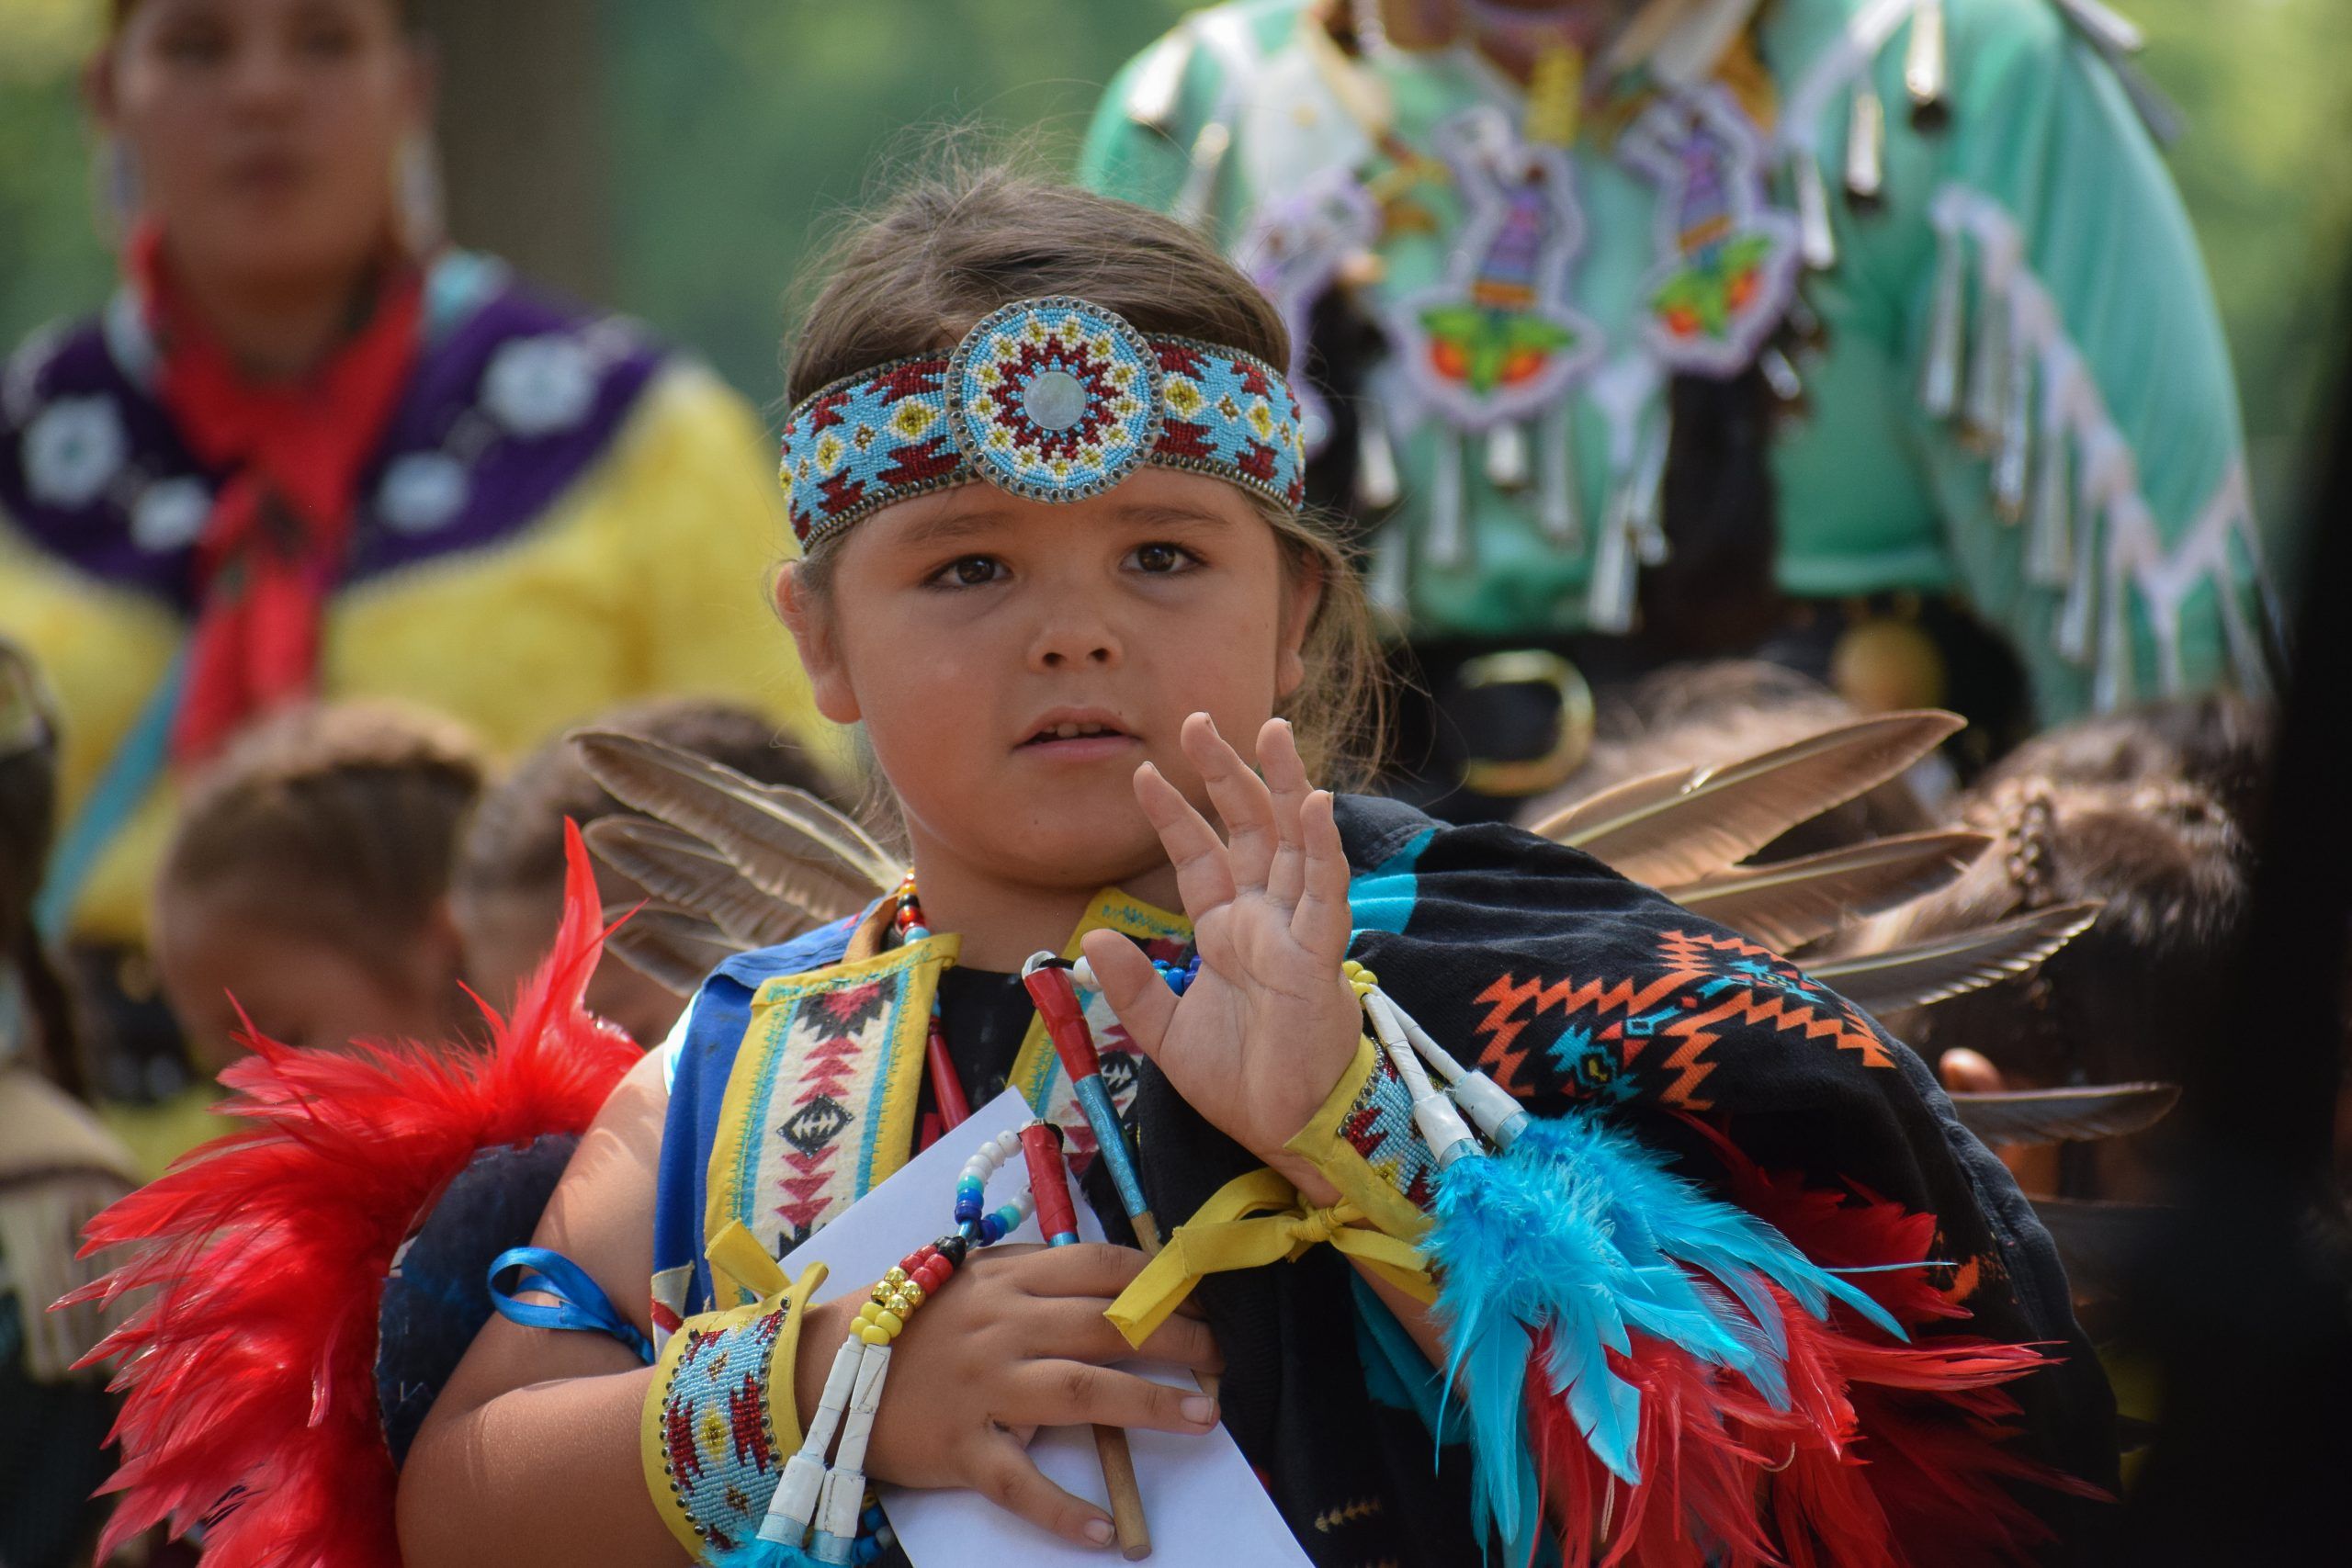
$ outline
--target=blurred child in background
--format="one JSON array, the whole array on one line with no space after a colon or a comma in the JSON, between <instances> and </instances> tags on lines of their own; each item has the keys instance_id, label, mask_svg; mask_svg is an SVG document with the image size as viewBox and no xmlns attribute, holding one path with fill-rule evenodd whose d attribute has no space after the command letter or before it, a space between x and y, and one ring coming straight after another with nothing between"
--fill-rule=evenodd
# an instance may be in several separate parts
<instances>
[{"instance_id":1,"label":"blurred child in background","mask_svg":"<svg viewBox=\"0 0 2352 1568\"><path fill-rule=\"evenodd\" d=\"M260 1032L288 1045L336 1046L355 1038L426 1041L466 1031L475 1016L459 986L459 946L448 900L449 867L483 771L470 736L453 721L392 705L354 702L294 707L247 734L195 785L165 855L155 895L156 953L163 986L203 1071L212 1075L240 1054L241 1013Z\"/></svg>"},{"instance_id":2,"label":"blurred child in background","mask_svg":"<svg viewBox=\"0 0 2352 1568\"><path fill-rule=\"evenodd\" d=\"M485 1000L503 1009L520 982L547 956L561 913L564 877L563 823L567 818L581 824L629 810L590 778L570 741L560 737L530 754L484 796L460 845L451 895L468 981ZM830 794L832 781L808 754L779 736L774 722L746 705L712 699L676 698L633 705L591 719L588 726L642 737L709 758L757 781ZM683 1000L619 959L607 956L589 986L588 1006L649 1046L663 1038L684 1006ZM644 892L611 868L598 867L599 886L607 906L635 904Z\"/></svg>"},{"instance_id":3,"label":"blurred child in background","mask_svg":"<svg viewBox=\"0 0 2352 1568\"><path fill-rule=\"evenodd\" d=\"M106 1261L75 1258L83 1226L99 1209L129 1190L136 1179L130 1156L77 1101L78 1076L71 1018L30 917L53 822L57 728L31 665L13 646L0 639L0 1562L11 1568L46 1568L84 1560L102 1510L88 1500L107 1470L101 1445L114 1411L101 1374L74 1375L71 1367L97 1341L105 1315L93 1305L52 1314L48 1303L102 1273Z\"/></svg>"},{"instance_id":4,"label":"blurred child in background","mask_svg":"<svg viewBox=\"0 0 2352 1568\"><path fill-rule=\"evenodd\" d=\"M2260 795L2267 716L2235 698L2182 702L2056 729L2019 749L1957 805L1955 825L1992 834L1996 842L1959 882L1902 912L1886 941L1909 941L2064 903L2098 899L2105 905L2094 924L2031 972L1894 1021L1952 1089L1979 1091L2183 1077L2193 1052L2222 1047L2201 1031L2202 999L2225 979L2245 933L2253 864L2248 813ZM2130 1137L2000 1151L2028 1192L2075 1198L2146 1199L2156 1195L2172 1126L2162 1123Z\"/></svg>"}]
</instances>

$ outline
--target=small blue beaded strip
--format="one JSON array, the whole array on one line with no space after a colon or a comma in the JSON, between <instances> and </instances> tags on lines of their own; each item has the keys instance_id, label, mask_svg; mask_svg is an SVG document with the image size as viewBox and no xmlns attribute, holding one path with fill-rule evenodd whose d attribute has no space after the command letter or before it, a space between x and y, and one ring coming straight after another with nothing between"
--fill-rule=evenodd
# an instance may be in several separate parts
<instances>
[{"instance_id":1,"label":"small blue beaded strip","mask_svg":"<svg viewBox=\"0 0 2352 1568\"><path fill-rule=\"evenodd\" d=\"M980 319L949 355L898 359L832 383L800 402L785 425L780 468L792 525L804 548L886 506L940 489L982 480L1026 499L1066 503L1107 491L1146 463L1217 477L1294 512L1304 500L1305 460L1299 405L1282 371L1247 353L1176 336L1146 336L1114 311L1076 298L1058 296L1012 302Z\"/></svg>"}]
</instances>

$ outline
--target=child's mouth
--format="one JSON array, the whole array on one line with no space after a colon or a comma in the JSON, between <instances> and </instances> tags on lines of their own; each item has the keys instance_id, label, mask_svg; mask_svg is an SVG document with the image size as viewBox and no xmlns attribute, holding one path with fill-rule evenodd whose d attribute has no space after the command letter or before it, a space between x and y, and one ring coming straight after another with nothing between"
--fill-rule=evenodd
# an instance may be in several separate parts
<instances>
[{"instance_id":1,"label":"child's mouth","mask_svg":"<svg viewBox=\"0 0 2352 1568\"><path fill-rule=\"evenodd\" d=\"M1072 758L1088 758L1110 754L1135 743L1135 738L1112 723L1083 719L1064 719L1041 725L1018 749Z\"/></svg>"}]
</instances>

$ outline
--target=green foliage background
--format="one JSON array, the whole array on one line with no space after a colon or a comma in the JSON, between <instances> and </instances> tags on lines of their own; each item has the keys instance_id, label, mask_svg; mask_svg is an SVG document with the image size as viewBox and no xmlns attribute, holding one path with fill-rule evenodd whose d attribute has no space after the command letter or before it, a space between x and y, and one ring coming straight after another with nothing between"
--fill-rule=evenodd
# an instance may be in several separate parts
<instances>
[{"instance_id":1,"label":"green foliage background","mask_svg":"<svg viewBox=\"0 0 2352 1568\"><path fill-rule=\"evenodd\" d=\"M859 201L883 156L920 163L925 128L972 123L1023 136L1048 164L1066 166L1094 96L1114 68L1188 7L1178 0L592 0L605 39L603 98L613 196L615 303L700 351L749 396L769 404L781 389L775 359L788 280L831 220ZM2207 254L2240 373L2256 491L2273 524L2298 512L2318 398L2348 323L2338 318L2352 232L2352 8L2342 0L2126 0L2151 40L2144 67L2187 110L2192 130L2171 157ZM99 0L0 0L0 344L51 318L94 307L111 286L111 259L95 229L89 141L75 101L74 75Z\"/></svg>"}]
</instances>

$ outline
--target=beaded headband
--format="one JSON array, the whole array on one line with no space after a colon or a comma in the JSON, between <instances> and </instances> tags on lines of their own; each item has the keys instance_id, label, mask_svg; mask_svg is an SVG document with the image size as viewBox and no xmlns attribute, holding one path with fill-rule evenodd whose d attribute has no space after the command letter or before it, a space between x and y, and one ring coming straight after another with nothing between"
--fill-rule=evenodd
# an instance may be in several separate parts
<instances>
[{"instance_id":1,"label":"beaded headband","mask_svg":"<svg viewBox=\"0 0 2352 1568\"><path fill-rule=\"evenodd\" d=\"M1281 371L1250 355L1182 337L1144 335L1118 314L1079 299L1057 296L1013 302L980 319L950 355L898 359L832 383L799 403L784 427L781 473L792 525L804 549L881 508L926 492L982 479L1023 498L1056 503L1079 501L1114 488L1144 463L1209 474L1293 511L1302 501L1304 463L1298 404Z\"/></svg>"}]
</instances>

